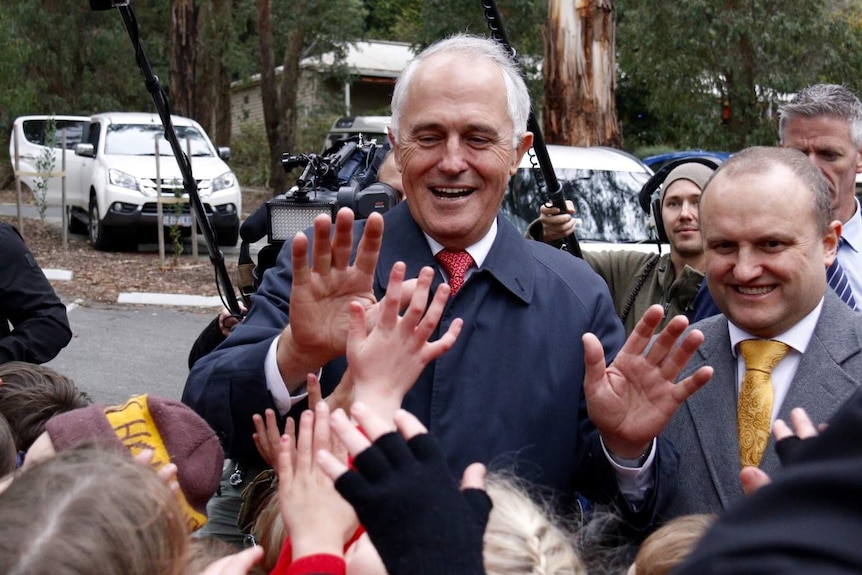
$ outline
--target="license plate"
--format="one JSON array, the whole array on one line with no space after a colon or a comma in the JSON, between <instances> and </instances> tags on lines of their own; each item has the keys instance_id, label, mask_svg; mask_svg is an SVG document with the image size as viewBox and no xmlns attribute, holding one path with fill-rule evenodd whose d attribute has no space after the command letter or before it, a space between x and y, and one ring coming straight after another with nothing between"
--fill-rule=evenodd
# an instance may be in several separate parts
<instances>
[{"instance_id":1,"label":"license plate","mask_svg":"<svg viewBox=\"0 0 862 575\"><path fill-rule=\"evenodd\" d=\"M192 227L192 219L190 215L163 214L163 222L165 226Z\"/></svg>"}]
</instances>

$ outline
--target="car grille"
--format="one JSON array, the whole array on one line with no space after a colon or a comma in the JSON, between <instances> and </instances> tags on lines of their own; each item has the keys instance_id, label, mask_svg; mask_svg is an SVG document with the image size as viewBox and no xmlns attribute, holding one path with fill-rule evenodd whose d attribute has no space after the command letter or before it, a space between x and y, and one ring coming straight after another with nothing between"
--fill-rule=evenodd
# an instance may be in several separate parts
<instances>
[{"instance_id":1,"label":"car grille","mask_svg":"<svg viewBox=\"0 0 862 575\"><path fill-rule=\"evenodd\" d=\"M162 194L167 194L174 195L174 190L182 190L184 187L182 179L176 178L163 178L160 180L154 178L150 179L154 187L161 183ZM196 183L199 188L202 180L197 179Z\"/></svg>"},{"instance_id":2,"label":"car grille","mask_svg":"<svg viewBox=\"0 0 862 575\"><path fill-rule=\"evenodd\" d=\"M155 202L151 202L149 203L145 203L142 207L142 214L157 214L157 206ZM173 213L173 204L166 204L168 203L162 205L163 213ZM190 205L191 204L185 203L182 206L182 214L188 214L191 212ZM212 207L208 204L204 204L205 213L212 214Z\"/></svg>"}]
</instances>

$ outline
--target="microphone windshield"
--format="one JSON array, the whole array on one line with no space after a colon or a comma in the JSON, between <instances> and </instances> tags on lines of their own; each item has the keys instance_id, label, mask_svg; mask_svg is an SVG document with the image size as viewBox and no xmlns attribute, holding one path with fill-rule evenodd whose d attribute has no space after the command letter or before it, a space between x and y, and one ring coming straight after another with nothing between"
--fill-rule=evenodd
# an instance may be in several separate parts
<instances>
[{"instance_id":1,"label":"microphone windshield","mask_svg":"<svg viewBox=\"0 0 862 575\"><path fill-rule=\"evenodd\" d=\"M127 5L128 2L109 0L90 0L90 7L92 11L97 11L108 10L112 9L118 5Z\"/></svg>"}]
</instances>

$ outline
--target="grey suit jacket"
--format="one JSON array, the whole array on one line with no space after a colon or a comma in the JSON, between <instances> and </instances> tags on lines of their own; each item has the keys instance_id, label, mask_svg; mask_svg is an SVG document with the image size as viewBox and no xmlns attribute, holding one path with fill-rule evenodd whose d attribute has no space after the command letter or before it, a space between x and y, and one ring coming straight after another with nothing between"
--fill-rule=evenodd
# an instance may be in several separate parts
<instances>
[{"instance_id":1,"label":"grey suit jacket","mask_svg":"<svg viewBox=\"0 0 862 575\"><path fill-rule=\"evenodd\" d=\"M718 315L692 325L704 333L705 341L680 375L680 379L689 376L701 366L710 365L715 369L711 381L689 398L675 413L665 432L679 451L680 459L677 493L667 512L667 518L690 513L718 512L744 496L738 476L741 470L737 433L736 411L737 399L737 361L731 353L728 322L724 315ZM778 415L787 422L791 408L804 407L815 424L826 421L862 382L862 314L851 311L831 290L827 290L822 311L807 349L801 360ZM771 474L781 466L774 448L774 440L771 436L759 468Z\"/></svg>"}]
</instances>

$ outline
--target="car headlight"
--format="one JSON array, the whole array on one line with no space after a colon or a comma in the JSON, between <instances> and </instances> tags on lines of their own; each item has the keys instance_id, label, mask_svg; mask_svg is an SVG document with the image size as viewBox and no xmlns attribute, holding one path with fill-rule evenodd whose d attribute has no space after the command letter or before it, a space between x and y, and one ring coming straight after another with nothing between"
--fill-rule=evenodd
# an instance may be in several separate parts
<instances>
[{"instance_id":1,"label":"car headlight","mask_svg":"<svg viewBox=\"0 0 862 575\"><path fill-rule=\"evenodd\" d=\"M108 173L110 183L114 185L138 191L140 190L138 181L136 178L126 173L116 169L109 169Z\"/></svg>"},{"instance_id":2,"label":"car headlight","mask_svg":"<svg viewBox=\"0 0 862 575\"><path fill-rule=\"evenodd\" d=\"M223 174L212 180L212 191L216 192L232 187L236 184L236 179L234 175L231 171L228 171Z\"/></svg>"}]
</instances>

